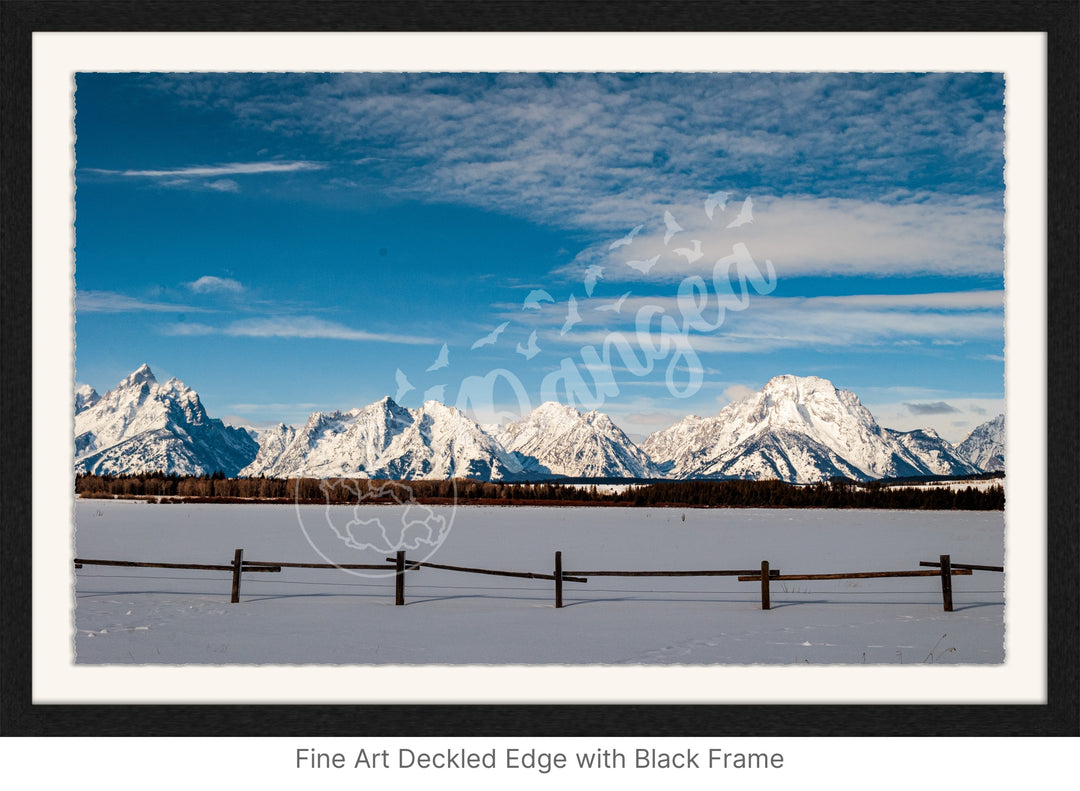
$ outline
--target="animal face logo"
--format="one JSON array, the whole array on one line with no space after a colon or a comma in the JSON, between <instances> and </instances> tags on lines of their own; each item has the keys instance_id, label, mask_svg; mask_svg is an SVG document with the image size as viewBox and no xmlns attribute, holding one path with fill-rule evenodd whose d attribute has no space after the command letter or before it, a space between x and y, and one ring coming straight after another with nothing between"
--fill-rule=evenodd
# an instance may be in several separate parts
<instances>
[{"instance_id":1,"label":"animal face logo","mask_svg":"<svg viewBox=\"0 0 1080 791\"><path fill-rule=\"evenodd\" d=\"M452 480L447 482L451 495L448 503L430 504L420 502L411 486L404 482L341 478L329 478L318 483L325 502L322 506L296 503L299 524L310 545L323 560L357 576L372 577L393 576L393 569L360 568L356 566L386 566L389 557L402 550L406 551L410 560L423 561L434 555L447 539L451 531L456 511L456 483Z\"/></svg>"}]
</instances>

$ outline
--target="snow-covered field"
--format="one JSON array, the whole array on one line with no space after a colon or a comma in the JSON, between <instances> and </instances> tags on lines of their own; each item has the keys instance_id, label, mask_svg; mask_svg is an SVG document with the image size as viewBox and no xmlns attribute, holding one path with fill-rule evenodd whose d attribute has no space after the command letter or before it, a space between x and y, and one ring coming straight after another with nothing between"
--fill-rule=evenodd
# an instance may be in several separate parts
<instances>
[{"instance_id":1,"label":"snow-covered field","mask_svg":"<svg viewBox=\"0 0 1080 791\"><path fill-rule=\"evenodd\" d=\"M240 603L231 605L229 572L87 566L76 572L74 637L77 663L202 664L721 664L1004 663L1004 575L987 571L953 579L955 611L943 612L938 578L901 578L772 583L772 610L760 610L760 584L727 577L622 578L592 577L587 584L565 583L565 608L555 610L552 582L425 569L407 574L405 607L394 606L394 580L334 570L285 569L279 574L244 574ZM1004 564L1003 513L797 510L457 507L449 536L430 560L442 564L550 573L555 550L562 550L564 569L689 569L756 568L764 558L784 574L919 569L919 562L950 553L955 563ZM308 539L339 563L372 563L329 533L326 508L271 505L164 505L125 501L76 501L76 554L86 558L223 564L241 547L249 560L324 562ZM364 511L388 521L400 514L394 506L366 506ZM331 519L353 514L345 505Z\"/></svg>"}]
</instances>

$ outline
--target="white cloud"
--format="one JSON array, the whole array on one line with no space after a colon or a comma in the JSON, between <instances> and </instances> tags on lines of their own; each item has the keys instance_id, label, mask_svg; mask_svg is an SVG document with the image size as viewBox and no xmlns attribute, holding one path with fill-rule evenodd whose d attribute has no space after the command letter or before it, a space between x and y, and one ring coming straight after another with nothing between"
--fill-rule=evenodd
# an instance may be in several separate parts
<instances>
[{"instance_id":1,"label":"white cloud","mask_svg":"<svg viewBox=\"0 0 1080 791\"><path fill-rule=\"evenodd\" d=\"M379 333L354 329L340 324L309 316L296 316L276 318L257 318L235 321L223 329L224 334L232 336L256 337L303 338L315 338L356 341L368 341L420 345L435 344L436 340L432 338L386 333Z\"/></svg>"},{"instance_id":2,"label":"white cloud","mask_svg":"<svg viewBox=\"0 0 1080 791\"><path fill-rule=\"evenodd\" d=\"M754 388L741 384L735 384L728 387L723 391L722 395L729 402L735 402L744 398L757 392Z\"/></svg>"},{"instance_id":3,"label":"white cloud","mask_svg":"<svg viewBox=\"0 0 1080 791\"><path fill-rule=\"evenodd\" d=\"M127 177L136 177L168 179L212 178L221 176L275 173L320 170L327 167L326 163L301 161L279 162L266 160L266 162L232 163L217 165L203 165L169 169L123 170L115 170L87 168L85 172L90 172ZM172 183L185 183L181 181Z\"/></svg>"},{"instance_id":4,"label":"white cloud","mask_svg":"<svg viewBox=\"0 0 1080 791\"><path fill-rule=\"evenodd\" d=\"M833 275L1000 274L1004 271L1003 209L974 198L940 196L931 201L899 203L866 200L788 196L781 198L755 197L752 222L732 228L727 227L740 210L741 200L732 200L724 213L716 212L710 222L702 205L685 205L669 208L683 229L665 246L661 210L654 211L645 230L629 245L610 252L605 238L584 251L561 274L576 275L589 265L605 264L605 278L615 281L667 281L693 274L708 276L715 261L732 254L733 244L745 243L755 262L764 269L766 259L772 262L778 277L825 274ZM692 240L700 241L704 257L691 262L674 251L691 245ZM658 254L661 258L645 275L628 265L629 261L650 259Z\"/></svg>"},{"instance_id":5,"label":"white cloud","mask_svg":"<svg viewBox=\"0 0 1080 791\"><path fill-rule=\"evenodd\" d=\"M425 345L437 343L436 339L390 333L381 333L355 329L341 324L310 316L289 316L269 318L253 318L234 321L220 327L197 323L179 322L163 325L160 329L164 334L178 336L210 335L217 334L235 337L320 339L391 343L414 345Z\"/></svg>"},{"instance_id":6,"label":"white cloud","mask_svg":"<svg viewBox=\"0 0 1080 791\"><path fill-rule=\"evenodd\" d=\"M198 313L211 312L207 309L187 305L150 301L113 292L99 291L77 291L75 298L76 309L81 312L90 313L153 312L189 312Z\"/></svg>"},{"instance_id":7,"label":"white cloud","mask_svg":"<svg viewBox=\"0 0 1080 791\"><path fill-rule=\"evenodd\" d=\"M215 181L207 182L204 185L211 190L223 192L238 192L240 189L239 184L235 181L231 179L220 179Z\"/></svg>"},{"instance_id":8,"label":"white cloud","mask_svg":"<svg viewBox=\"0 0 1080 791\"><path fill-rule=\"evenodd\" d=\"M1004 340L1003 292L990 290L892 295L854 295L835 297L787 298L751 294L744 310L732 310L738 301L728 296L721 303L714 294L701 312L702 317L719 327L712 332L689 330L689 342L697 352L761 352L802 346L837 347L862 347L946 339L951 343ZM599 324L596 312L582 305L583 323L562 337L549 340L564 346L603 345L611 332L621 333L635 344L634 317L640 309L656 309L682 326L683 318L676 298L628 297L618 324ZM651 322L650 342L661 347L663 343L660 321ZM559 305L548 308L551 323L557 320ZM726 306L722 316L717 307Z\"/></svg>"},{"instance_id":9,"label":"white cloud","mask_svg":"<svg viewBox=\"0 0 1080 791\"><path fill-rule=\"evenodd\" d=\"M205 275L192 282L184 284L191 290L197 293L210 293L217 292L240 293L245 290L243 285L234 279L217 277L218 276Z\"/></svg>"}]
</instances>

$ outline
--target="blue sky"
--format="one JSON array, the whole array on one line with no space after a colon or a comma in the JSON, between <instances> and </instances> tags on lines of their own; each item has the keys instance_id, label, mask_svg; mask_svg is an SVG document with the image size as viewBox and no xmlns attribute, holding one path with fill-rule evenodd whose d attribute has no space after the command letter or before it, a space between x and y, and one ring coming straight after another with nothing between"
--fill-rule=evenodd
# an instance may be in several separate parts
<instances>
[{"instance_id":1,"label":"blue sky","mask_svg":"<svg viewBox=\"0 0 1080 791\"><path fill-rule=\"evenodd\" d=\"M606 412L636 439L690 414L709 415L778 374L817 375L856 392L885 427L933 427L954 442L1004 408L1003 78L986 74L78 74L76 80L76 379L103 392L145 361L161 379L175 375L197 390L212 415L250 424L302 423L312 411L360 407L387 395L413 408L429 397L466 408L483 422L507 419L549 397Z\"/></svg>"}]
</instances>

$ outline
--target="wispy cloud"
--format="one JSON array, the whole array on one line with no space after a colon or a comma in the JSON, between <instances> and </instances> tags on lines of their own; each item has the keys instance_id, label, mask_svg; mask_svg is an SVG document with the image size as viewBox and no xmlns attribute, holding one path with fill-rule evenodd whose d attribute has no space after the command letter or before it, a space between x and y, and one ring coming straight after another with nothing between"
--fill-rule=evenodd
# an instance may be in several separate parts
<instances>
[{"instance_id":1,"label":"wispy cloud","mask_svg":"<svg viewBox=\"0 0 1080 791\"><path fill-rule=\"evenodd\" d=\"M213 326L202 323L185 321L183 322L175 322L165 326L163 330L164 334L181 337L190 336L198 336L209 335L217 333L218 329Z\"/></svg>"},{"instance_id":2,"label":"wispy cloud","mask_svg":"<svg viewBox=\"0 0 1080 791\"><path fill-rule=\"evenodd\" d=\"M231 110L239 122L280 134L313 134L339 148L343 161L394 178L393 194L426 200L453 200L564 227L613 231L647 220L658 206L690 205L701 194L732 187L765 195L797 194L900 203L926 191L955 196L1000 194L1003 187L1004 79L994 74L354 74L326 75L168 75L157 80L160 87L206 108Z\"/></svg>"},{"instance_id":3,"label":"wispy cloud","mask_svg":"<svg viewBox=\"0 0 1080 791\"><path fill-rule=\"evenodd\" d=\"M915 403L907 402L903 405L914 415L936 415L954 413L958 413L962 411L944 401L927 403Z\"/></svg>"},{"instance_id":4,"label":"wispy cloud","mask_svg":"<svg viewBox=\"0 0 1080 791\"><path fill-rule=\"evenodd\" d=\"M126 177L136 177L162 179L212 178L235 175L245 175L320 170L327 167L325 163L300 161L283 162L278 160L264 162L232 163L217 165L204 165L165 169L145 169L113 170L93 168L85 168L86 172L114 175Z\"/></svg>"},{"instance_id":5,"label":"wispy cloud","mask_svg":"<svg viewBox=\"0 0 1080 791\"><path fill-rule=\"evenodd\" d=\"M152 301L113 292L89 290L91 291L76 291L75 302L76 310L88 313L157 312L178 312L201 313L212 312L208 309L189 305Z\"/></svg>"},{"instance_id":6,"label":"wispy cloud","mask_svg":"<svg viewBox=\"0 0 1080 791\"><path fill-rule=\"evenodd\" d=\"M238 192L240 189L239 185L235 180L229 179L220 179L210 182L206 182L205 186L210 189L221 192Z\"/></svg>"},{"instance_id":7,"label":"wispy cloud","mask_svg":"<svg viewBox=\"0 0 1080 791\"><path fill-rule=\"evenodd\" d=\"M763 352L802 346L828 348L908 344L944 338L956 343L1000 339L1004 325L1002 292L993 290L927 294L869 295L805 298L753 296L744 310L731 310L736 301L730 298L721 303L714 296L700 313L708 322L721 325L713 332L690 331L689 342L697 352ZM583 323L561 338L550 332L548 343L564 346L602 345L613 330L634 338L634 317L641 308L654 309L682 324L681 314L676 298L629 297L618 323L602 323L595 311L582 309ZM545 311L548 325L557 323L559 306L551 306ZM651 343L663 344L658 322L652 322ZM722 318L717 307L726 305Z\"/></svg>"},{"instance_id":8,"label":"wispy cloud","mask_svg":"<svg viewBox=\"0 0 1080 791\"><path fill-rule=\"evenodd\" d=\"M79 173L90 173L125 179L136 179L153 182L157 187L224 193L239 193L242 185L234 177L243 177L264 174L281 174L323 170L328 167L326 163L303 161L265 161L261 162L231 163L216 165L201 165L162 169L130 169L124 170L93 168L81 168Z\"/></svg>"},{"instance_id":9,"label":"wispy cloud","mask_svg":"<svg viewBox=\"0 0 1080 791\"><path fill-rule=\"evenodd\" d=\"M217 292L240 293L245 290L243 285L239 282L230 278L223 278L209 275L205 275L192 282L185 284L188 288L196 293L208 293Z\"/></svg>"},{"instance_id":10,"label":"wispy cloud","mask_svg":"<svg viewBox=\"0 0 1080 791\"><path fill-rule=\"evenodd\" d=\"M436 344L437 340L432 338L390 333L374 332L352 328L341 324L310 316L290 316L286 317L244 319L231 322L221 327L183 322L164 325L160 330L169 335L205 335L218 334L235 337L321 339L418 345Z\"/></svg>"}]
</instances>

